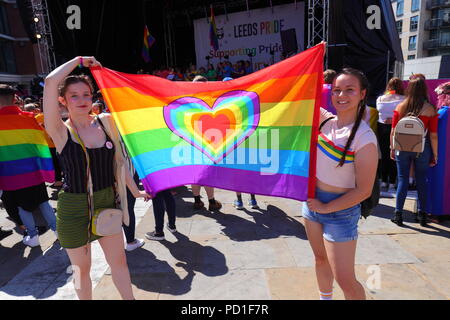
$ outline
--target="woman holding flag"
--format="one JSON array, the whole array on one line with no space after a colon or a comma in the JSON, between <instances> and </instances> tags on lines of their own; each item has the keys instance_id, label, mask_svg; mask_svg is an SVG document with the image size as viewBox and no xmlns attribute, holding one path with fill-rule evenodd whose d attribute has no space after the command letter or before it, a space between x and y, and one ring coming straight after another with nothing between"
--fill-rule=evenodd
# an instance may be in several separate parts
<instances>
[{"instance_id":1,"label":"woman holding flag","mask_svg":"<svg viewBox=\"0 0 450 320\"><path fill-rule=\"evenodd\" d=\"M361 214L360 203L371 195L376 173L378 160L377 141L376 136L367 124L362 120L365 113L368 84L368 80L362 72L349 68L344 70L334 78L332 86L332 103L337 112L336 116L321 108L320 129L317 152L316 181L316 199L308 199L307 204L303 206L303 215L308 238L315 257L317 277L321 300L332 300L333 284L334 278L343 291L346 299L365 299L364 287L358 282L355 276L355 261L356 245L358 234L357 226Z\"/></svg>"},{"instance_id":2,"label":"woman holding flag","mask_svg":"<svg viewBox=\"0 0 450 320\"><path fill-rule=\"evenodd\" d=\"M124 224L129 222L125 187L117 172L124 172L126 185L135 197L143 197L146 201L151 198L147 193L139 190L128 170L122 168L126 165L120 143L113 144L118 134L110 116L103 116L101 123L96 115L91 115L93 87L87 76L68 76L77 67L94 67L102 65L93 57L76 57L56 69L46 77L44 92L44 105L45 127L54 142L65 173L65 185L58 198L57 231L61 246L66 249L73 267L76 290L79 300L92 299L92 285L90 277L91 259L91 241L98 240L104 252L107 261L111 268L113 281L123 299L134 299L131 286L131 282L124 249L124 242L122 232L110 236L100 237L93 234L90 228L90 211L88 201L87 170L91 171L93 190L93 208L114 208L117 195L120 197ZM65 123L60 119L59 102L69 110L69 118Z\"/></svg>"}]
</instances>

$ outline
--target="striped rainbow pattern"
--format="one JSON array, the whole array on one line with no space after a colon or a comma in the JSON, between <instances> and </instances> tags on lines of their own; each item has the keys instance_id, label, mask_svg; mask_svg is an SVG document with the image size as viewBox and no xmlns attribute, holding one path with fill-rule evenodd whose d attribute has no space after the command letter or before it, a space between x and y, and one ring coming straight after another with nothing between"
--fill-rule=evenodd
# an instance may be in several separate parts
<instances>
[{"instance_id":1,"label":"striped rainbow pattern","mask_svg":"<svg viewBox=\"0 0 450 320\"><path fill-rule=\"evenodd\" d=\"M112 113L138 173L146 190L154 195L161 190L188 184L197 184L242 192L291 198L303 201L314 196L315 180L315 166L319 112L322 83L324 45L320 44L302 53L247 76L226 82L172 82L155 76L126 74L103 68L92 68L92 72Z\"/></svg>"},{"instance_id":2,"label":"striped rainbow pattern","mask_svg":"<svg viewBox=\"0 0 450 320\"><path fill-rule=\"evenodd\" d=\"M42 129L37 123L34 118L13 114L2 114L0 117L0 190L6 190L11 191L34 186L46 182L54 182L54 170L51 155Z\"/></svg>"},{"instance_id":3,"label":"striped rainbow pattern","mask_svg":"<svg viewBox=\"0 0 450 320\"><path fill-rule=\"evenodd\" d=\"M322 133L320 133L318 139L318 148L329 158L339 163L341 158L344 153L344 148L337 146ZM347 151L344 163L350 163L354 162L354 152L350 151Z\"/></svg>"}]
</instances>

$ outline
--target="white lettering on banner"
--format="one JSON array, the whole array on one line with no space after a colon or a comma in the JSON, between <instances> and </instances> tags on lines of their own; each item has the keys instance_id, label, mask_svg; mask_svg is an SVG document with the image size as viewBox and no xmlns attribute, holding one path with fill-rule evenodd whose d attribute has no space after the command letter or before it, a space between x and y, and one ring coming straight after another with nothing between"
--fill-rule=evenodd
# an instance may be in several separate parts
<instances>
[{"instance_id":1,"label":"white lettering on banner","mask_svg":"<svg viewBox=\"0 0 450 320\"><path fill-rule=\"evenodd\" d=\"M280 61L283 51L281 37L282 30L295 29L297 43L300 53L304 48L304 32L305 4L302 2L296 5L292 4L281 5L273 7L273 12L270 7L266 8L228 14L228 19L223 15L215 16L217 35L219 45L219 49L215 50L211 47L209 35L210 25L202 18L194 21L195 43L197 68L205 67L208 63L204 56L212 57L209 61L215 66L220 62L227 58L233 64L240 60L252 60L254 71L261 69L265 64L269 64Z\"/></svg>"},{"instance_id":2,"label":"white lettering on banner","mask_svg":"<svg viewBox=\"0 0 450 320\"><path fill-rule=\"evenodd\" d=\"M381 10L379 6L375 5L370 5L367 9L366 13L371 15L367 20L367 28L370 30L377 29L381 29Z\"/></svg>"},{"instance_id":3,"label":"white lettering on banner","mask_svg":"<svg viewBox=\"0 0 450 320\"><path fill-rule=\"evenodd\" d=\"M67 14L71 14L68 18L66 22L66 25L69 30L77 29L81 29L81 10L79 6L75 5L72 5L68 7L66 12Z\"/></svg>"}]
</instances>

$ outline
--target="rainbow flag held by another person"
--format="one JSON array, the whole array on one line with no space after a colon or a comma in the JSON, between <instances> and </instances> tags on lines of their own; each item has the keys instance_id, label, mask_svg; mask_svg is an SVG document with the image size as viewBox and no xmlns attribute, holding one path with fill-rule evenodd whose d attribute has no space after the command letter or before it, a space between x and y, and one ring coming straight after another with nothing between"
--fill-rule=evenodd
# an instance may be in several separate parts
<instances>
[{"instance_id":1,"label":"rainbow flag held by another person","mask_svg":"<svg viewBox=\"0 0 450 320\"><path fill-rule=\"evenodd\" d=\"M212 5L211 8L210 27L209 34L210 44L213 49L217 51L219 47L218 41L217 30L215 22L215 18L213 10L213 9Z\"/></svg>"},{"instance_id":2,"label":"rainbow flag held by another person","mask_svg":"<svg viewBox=\"0 0 450 320\"><path fill-rule=\"evenodd\" d=\"M149 75L133 75L97 67L91 70L110 109L137 171L147 192L153 195L160 191L183 185L196 184L249 193L296 199L302 201L314 196L318 126L323 76L324 43L297 55L244 77L225 82L175 82Z\"/></svg>"},{"instance_id":3,"label":"rainbow flag held by another person","mask_svg":"<svg viewBox=\"0 0 450 320\"><path fill-rule=\"evenodd\" d=\"M443 106L438 112L439 116L438 131L438 162L436 166L430 168L428 172L428 182L429 184L427 189L428 197L426 212L435 215L450 215L450 160L450 106Z\"/></svg>"},{"instance_id":4,"label":"rainbow flag held by another person","mask_svg":"<svg viewBox=\"0 0 450 320\"><path fill-rule=\"evenodd\" d=\"M17 107L11 106L0 109L0 190L13 191L38 185L45 182L54 182L54 169L51 154L43 130L36 121L33 114L23 112Z\"/></svg>"},{"instance_id":5,"label":"rainbow flag held by another person","mask_svg":"<svg viewBox=\"0 0 450 320\"><path fill-rule=\"evenodd\" d=\"M144 28L144 36L143 43L142 56L145 62L148 63L151 61L149 49L152 47L156 40L155 39L150 33L146 25Z\"/></svg>"}]
</instances>

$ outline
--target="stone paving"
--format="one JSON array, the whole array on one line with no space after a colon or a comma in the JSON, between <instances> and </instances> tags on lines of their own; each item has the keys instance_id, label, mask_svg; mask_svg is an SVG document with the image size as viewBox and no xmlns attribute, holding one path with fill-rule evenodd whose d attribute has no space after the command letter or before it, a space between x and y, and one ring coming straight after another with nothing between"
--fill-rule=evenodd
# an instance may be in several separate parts
<instances>
[{"instance_id":1,"label":"stone paving","mask_svg":"<svg viewBox=\"0 0 450 320\"><path fill-rule=\"evenodd\" d=\"M224 299L237 300L310 300L319 298L314 268L314 258L306 236L301 210L302 202L278 198L257 196L259 209L236 210L232 205L235 196L234 192L216 189L216 198L224 204L220 212L196 211L192 209L193 198L190 191L185 187L177 189L177 234L165 230L166 240L162 242L147 240L143 247L127 254L134 292L136 299L161 300L220 300ZM364 285L368 299L385 300L412 299L427 300L431 299L450 300L450 222L430 223L429 228L423 228L413 220L412 212L407 212L405 216L405 227L401 228L389 221L396 200L383 198L374 215L365 220L360 220L356 264L357 279ZM51 231L40 236L41 246L31 249L21 244L22 237L16 230L14 234L0 241L0 299L76 299L71 278L69 259ZM91 273L94 299L120 299L119 295L113 284L109 268L98 243L94 243L92 248L93 260ZM150 204L138 199L136 206L137 229L136 236L145 240L145 233L154 230L153 211ZM6 217L6 211L0 210L0 226L15 227ZM338 300L344 299L342 292L335 282L334 298ZM415 201L407 200L405 209L412 210ZM42 225L42 220L37 213L37 221ZM243 195L245 204L249 195Z\"/></svg>"}]
</instances>

